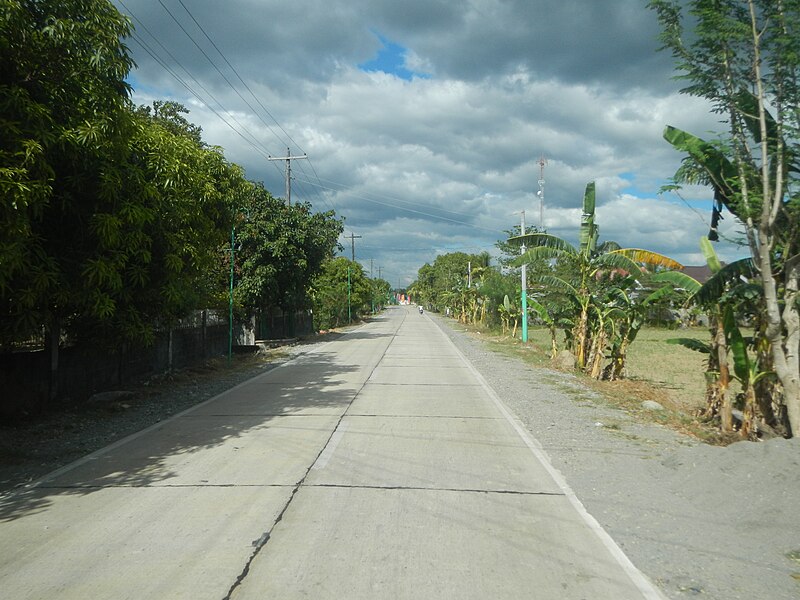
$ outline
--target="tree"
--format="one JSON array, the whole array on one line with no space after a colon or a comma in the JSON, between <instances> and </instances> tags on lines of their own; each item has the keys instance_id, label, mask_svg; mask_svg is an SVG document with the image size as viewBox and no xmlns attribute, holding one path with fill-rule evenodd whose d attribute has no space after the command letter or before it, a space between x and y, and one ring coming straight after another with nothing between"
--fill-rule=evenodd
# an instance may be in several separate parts
<instances>
[{"instance_id":1,"label":"tree","mask_svg":"<svg viewBox=\"0 0 800 600\"><path fill-rule=\"evenodd\" d=\"M335 328L357 319L366 311L370 310L371 285L360 264L343 257L336 257L325 261L319 274L314 278L310 292L313 305L314 324L317 329Z\"/></svg>"},{"instance_id":2,"label":"tree","mask_svg":"<svg viewBox=\"0 0 800 600\"><path fill-rule=\"evenodd\" d=\"M84 283L83 271L92 252L84 238L94 214L107 211L113 200L113 183L120 159L125 157L132 123L124 78L133 64L121 39L130 33L129 22L106 0L67 0L49 3L5 0L0 15L0 123L3 131L0 154L0 334L7 340L26 336L47 322L57 337L59 319L90 299L92 292Z\"/></svg>"},{"instance_id":3,"label":"tree","mask_svg":"<svg viewBox=\"0 0 800 600\"><path fill-rule=\"evenodd\" d=\"M796 226L800 212L797 177L800 170L798 142L800 111L798 104L798 67L800 63L800 8L796 2L777 0L692 0L685 2L654 0L648 5L656 11L663 30L662 41L676 59L680 77L690 83L681 91L710 100L713 111L723 117L730 130L717 148L732 166L720 181L720 171L693 156L699 168L704 170L715 191L715 197L743 223L750 253L763 290L764 301L762 314L765 340L769 343L774 369L784 389L786 411L793 435L800 431L800 305L797 300L800 287L800 235ZM686 22L692 22L690 35L686 35Z\"/></svg>"},{"instance_id":4,"label":"tree","mask_svg":"<svg viewBox=\"0 0 800 600\"><path fill-rule=\"evenodd\" d=\"M437 311L444 311L449 308L458 319L466 323L478 320L479 313L485 318L486 306L485 297L480 291L484 281L492 270L490 266L490 256L487 251L480 254L467 254L460 251L437 256L432 266L426 263L419 269L417 279L409 287L409 292L416 302ZM472 276L472 284L470 284L470 272Z\"/></svg>"},{"instance_id":5,"label":"tree","mask_svg":"<svg viewBox=\"0 0 800 600\"><path fill-rule=\"evenodd\" d=\"M313 279L320 271L324 262L333 256L338 247L337 240L343 229L342 221L335 218L333 212L312 213L310 204L304 203L286 205L284 201L275 198L259 184L253 184L239 207L240 219L237 236L240 273L235 290L237 302L248 312L265 311L273 307L288 311L309 308L310 302L307 293Z\"/></svg>"}]
</instances>

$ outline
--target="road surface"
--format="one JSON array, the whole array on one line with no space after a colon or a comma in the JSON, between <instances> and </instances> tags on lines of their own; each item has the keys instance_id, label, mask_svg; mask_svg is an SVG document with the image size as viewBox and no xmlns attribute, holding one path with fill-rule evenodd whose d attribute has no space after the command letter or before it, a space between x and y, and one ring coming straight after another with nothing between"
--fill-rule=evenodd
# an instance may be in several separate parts
<instances>
[{"instance_id":1,"label":"road surface","mask_svg":"<svg viewBox=\"0 0 800 600\"><path fill-rule=\"evenodd\" d=\"M538 447L432 319L410 307L394 307L370 323L181 414L51 474L32 487L0 499L0 589L4 598L116 599L133 598L239 599L500 599L663 599L586 511Z\"/></svg>"}]
</instances>

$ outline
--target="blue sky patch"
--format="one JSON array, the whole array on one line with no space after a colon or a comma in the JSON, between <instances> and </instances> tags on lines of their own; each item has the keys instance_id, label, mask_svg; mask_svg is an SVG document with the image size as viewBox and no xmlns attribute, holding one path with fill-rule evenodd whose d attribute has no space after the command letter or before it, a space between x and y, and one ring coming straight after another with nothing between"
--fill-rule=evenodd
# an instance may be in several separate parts
<instances>
[{"instance_id":1,"label":"blue sky patch","mask_svg":"<svg viewBox=\"0 0 800 600\"><path fill-rule=\"evenodd\" d=\"M406 57L408 49L400 45L393 42L379 33L375 33L382 45L376 57L369 61L359 64L358 68L366 72L383 72L405 80L409 81L413 78L430 78L428 74L415 72L410 70L406 67Z\"/></svg>"}]
</instances>

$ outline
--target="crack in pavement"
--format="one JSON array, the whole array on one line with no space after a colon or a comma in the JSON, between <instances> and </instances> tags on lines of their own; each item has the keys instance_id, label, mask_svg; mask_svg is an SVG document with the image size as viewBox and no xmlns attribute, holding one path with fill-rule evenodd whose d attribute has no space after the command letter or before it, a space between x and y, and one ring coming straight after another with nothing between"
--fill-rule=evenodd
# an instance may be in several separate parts
<instances>
[{"instance_id":1,"label":"crack in pavement","mask_svg":"<svg viewBox=\"0 0 800 600\"><path fill-rule=\"evenodd\" d=\"M305 485L306 488L330 488L353 489L413 491L449 492L462 493L499 494L530 496L553 496L562 497L566 495L562 492L532 491L501 489L459 488L425 487L421 486L363 485L329 484L315 484Z\"/></svg>"},{"instance_id":2,"label":"crack in pavement","mask_svg":"<svg viewBox=\"0 0 800 600\"><path fill-rule=\"evenodd\" d=\"M392 337L370 373L356 393L351 399L346 410L342 414L328 439L315 459L309 466L303 477L293 489L286 503L277 517L268 530L263 533L261 537L253 541L254 550L245 565L242 571L236 579L222 600L231 600L237 588L239 588L249 573L252 564L258 555L270 540L271 534L289 508L295 496L300 489L316 464L336 435L347 412L355 400L367 384L373 373L385 356L388 349L396 337L399 330L405 320L405 315L392 334Z\"/></svg>"}]
</instances>

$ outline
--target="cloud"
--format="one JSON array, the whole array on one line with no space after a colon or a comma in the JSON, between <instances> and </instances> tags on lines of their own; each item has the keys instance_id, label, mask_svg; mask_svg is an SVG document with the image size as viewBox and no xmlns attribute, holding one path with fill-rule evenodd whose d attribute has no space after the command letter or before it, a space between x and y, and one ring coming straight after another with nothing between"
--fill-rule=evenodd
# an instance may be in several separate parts
<instances>
[{"instance_id":1,"label":"cloud","mask_svg":"<svg viewBox=\"0 0 800 600\"><path fill-rule=\"evenodd\" d=\"M284 194L283 166L268 162L265 156L307 152L310 159L294 163L293 199L311 202L318 211L333 208L345 218L348 231L364 237L356 246L357 259L372 260L395 285L409 283L421 265L452 249L490 250L525 210L530 223L539 223L539 156L546 155L544 225L558 235L576 239L584 187L588 181L597 180L600 235L626 246L642 246L698 262L697 239L706 232L711 193L701 188L689 188L681 195L656 196L680 164L680 156L661 137L666 123L703 135L719 126L703 101L678 94L670 57L656 52L658 28L655 16L638 0L610 2L545 0L405 0L310 0L292 3L230 0L223 5L209 0L163 5L143 0L123 0L136 19L137 33L129 44L139 67L132 75L137 103L168 97L191 107L190 119L203 127L205 141L225 147L226 156L245 167L249 178L262 181L278 197ZM144 50L145 46L188 84L199 100ZM736 230L732 218L722 223ZM732 245L720 252L738 252Z\"/></svg>"}]
</instances>

